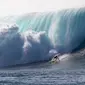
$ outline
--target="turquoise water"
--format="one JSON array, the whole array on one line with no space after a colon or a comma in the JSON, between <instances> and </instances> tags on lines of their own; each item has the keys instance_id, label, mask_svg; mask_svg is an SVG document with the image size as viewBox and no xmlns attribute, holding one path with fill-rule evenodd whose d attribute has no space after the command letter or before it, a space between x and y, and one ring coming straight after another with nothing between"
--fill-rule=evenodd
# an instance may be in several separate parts
<instances>
[{"instance_id":1,"label":"turquoise water","mask_svg":"<svg viewBox=\"0 0 85 85\"><path fill-rule=\"evenodd\" d=\"M19 32L23 32L29 30L33 30L37 32L44 31L45 31L47 36L49 37L53 44L55 49L58 51L63 52L71 52L75 49L83 42L84 42L85 38L85 23L84 25L85 19L85 8L82 8L78 9L71 9L63 10L55 12L51 12L39 13L32 13L25 15L22 16L17 19L16 22L19 26ZM82 47L81 45L80 47Z\"/></svg>"}]
</instances>

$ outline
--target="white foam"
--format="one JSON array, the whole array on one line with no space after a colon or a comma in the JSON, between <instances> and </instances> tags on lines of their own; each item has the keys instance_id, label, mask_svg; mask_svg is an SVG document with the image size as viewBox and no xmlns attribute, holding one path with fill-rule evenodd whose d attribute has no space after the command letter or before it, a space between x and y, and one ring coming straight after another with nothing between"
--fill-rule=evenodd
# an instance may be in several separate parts
<instances>
[{"instance_id":1,"label":"white foam","mask_svg":"<svg viewBox=\"0 0 85 85\"><path fill-rule=\"evenodd\" d=\"M65 54L60 56L59 57L60 62L61 61L65 60L69 58L70 54Z\"/></svg>"}]
</instances>

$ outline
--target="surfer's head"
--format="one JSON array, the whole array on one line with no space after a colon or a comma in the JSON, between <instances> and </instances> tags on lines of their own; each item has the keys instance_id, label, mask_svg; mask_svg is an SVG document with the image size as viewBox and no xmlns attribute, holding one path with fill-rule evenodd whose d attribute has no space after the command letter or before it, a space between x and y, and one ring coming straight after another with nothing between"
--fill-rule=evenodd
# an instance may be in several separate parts
<instances>
[{"instance_id":1,"label":"surfer's head","mask_svg":"<svg viewBox=\"0 0 85 85\"><path fill-rule=\"evenodd\" d=\"M52 58L58 60L59 62L59 55L56 55Z\"/></svg>"},{"instance_id":2,"label":"surfer's head","mask_svg":"<svg viewBox=\"0 0 85 85\"><path fill-rule=\"evenodd\" d=\"M57 54L56 56L55 54L54 58L58 58Z\"/></svg>"}]
</instances>

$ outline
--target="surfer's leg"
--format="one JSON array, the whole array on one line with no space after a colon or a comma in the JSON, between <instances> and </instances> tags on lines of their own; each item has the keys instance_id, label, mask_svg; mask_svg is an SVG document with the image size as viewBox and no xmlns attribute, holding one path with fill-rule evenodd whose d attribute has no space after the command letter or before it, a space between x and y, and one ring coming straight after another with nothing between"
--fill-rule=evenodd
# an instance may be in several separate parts
<instances>
[{"instance_id":1,"label":"surfer's leg","mask_svg":"<svg viewBox=\"0 0 85 85\"><path fill-rule=\"evenodd\" d=\"M60 61L59 56L58 58L57 58L60 63Z\"/></svg>"}]
</instances>

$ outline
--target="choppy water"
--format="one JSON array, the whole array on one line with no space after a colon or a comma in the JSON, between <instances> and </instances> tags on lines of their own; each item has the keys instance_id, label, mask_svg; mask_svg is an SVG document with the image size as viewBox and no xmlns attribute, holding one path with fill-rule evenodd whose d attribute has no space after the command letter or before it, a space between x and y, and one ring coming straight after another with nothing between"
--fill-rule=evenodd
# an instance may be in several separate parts
<instances>
[{"instance_id":1,"label":"choppy water","mask_svg":"<svg viewBox=\"0 0 85 85\"><path fill-rule=\"evenodd\" d=\"M84 60L85 62L84 56L81 58L76 58L65 60L57 64L45 63L39 64L41 63L37 64L28 66L19 67L2 69L0 71L0 85L85 85L85 64Z\"/></svg>"}]
</instances>

